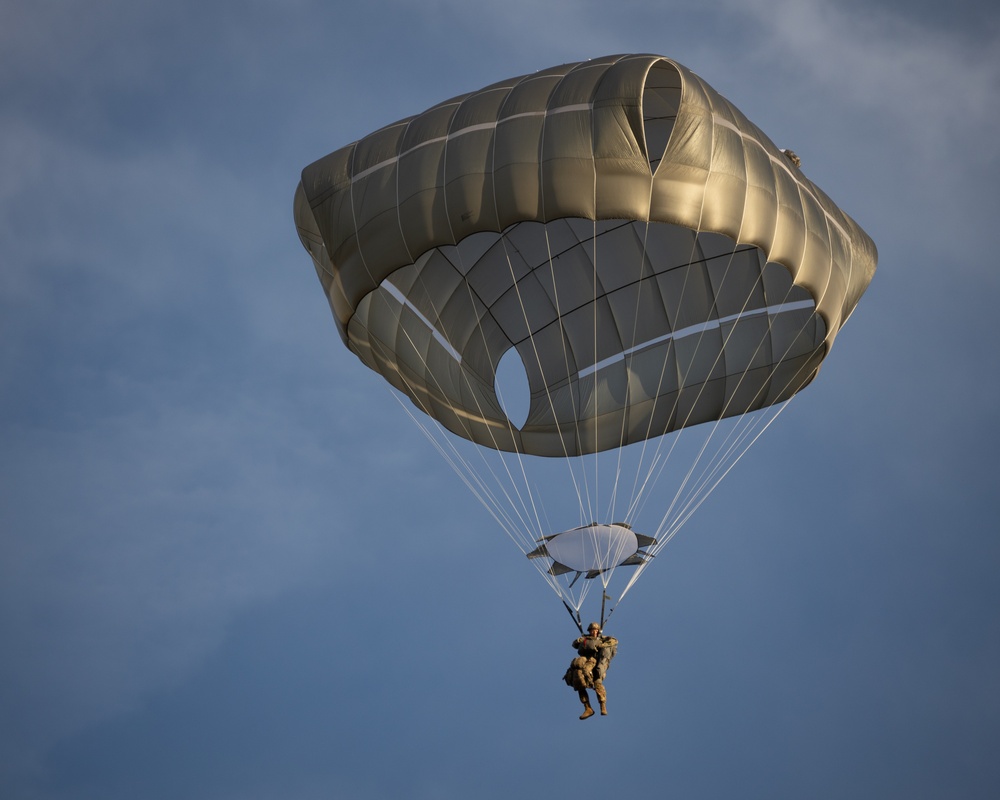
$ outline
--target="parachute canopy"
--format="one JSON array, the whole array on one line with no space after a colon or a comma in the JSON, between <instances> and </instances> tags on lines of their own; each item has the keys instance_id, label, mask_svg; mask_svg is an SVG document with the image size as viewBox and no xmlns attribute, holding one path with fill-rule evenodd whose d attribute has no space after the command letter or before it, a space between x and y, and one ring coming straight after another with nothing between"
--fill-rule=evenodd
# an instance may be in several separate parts
<instances>
[{"instance_id":1,"label":"parachute canopy","mask_svg":"<svg viewBox=\"0 0 1000 800\"><path fill-rule=\"evenodd\" d=\"M310 253L345 343L366 364L447 429L487 448L546 456L572 456L608 450L702 422L736 416L786 400L810 382L873 275L877 258L873 242L758 129L702 79L674 61L654 55L626 55L570 64L507 80L447 101L368 135L304 168L293 210L301 242ZM496 390L497 364L511 348L520 356L530 395L524 424L512 423Z\"/></svg>"},{"instance_id":2,"label":"parachute canopy","mask_svg":"<svg viewBox=\"0 0 1000 800\"><path fill-rule=\"evenodd\" d=\"M602 621L607 600L615 608L646 568L798 391L811 381L875 273L877 251L868 235L805 176L795 152L779 149L734 106L683 65L656 55L625 55L569 64L497 83L381 129L305 167L293 204L300 239L312 258L345 345L421 411L410 414L579 622L589 590L598 586ZM627 565L629 578L617 596L608 593L614 571Z\"/></svg>"}]
</instances>

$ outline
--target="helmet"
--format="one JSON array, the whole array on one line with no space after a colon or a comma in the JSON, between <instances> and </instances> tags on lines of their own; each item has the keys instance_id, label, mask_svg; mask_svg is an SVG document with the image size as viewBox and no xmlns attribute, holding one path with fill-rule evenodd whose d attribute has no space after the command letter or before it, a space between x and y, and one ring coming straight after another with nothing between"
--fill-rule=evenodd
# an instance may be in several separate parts
<instances>
[{"instance_id":1,"label":"helmet","mask_svg":"<svg viewBox=\"0 0 1000 800\"><path fill-rule=\"evenodd\" d=\"M601 626L596 622L592 622L588 627L588 632L596 630L599 631L601 630Z\"/></svg>"}]
</instances>

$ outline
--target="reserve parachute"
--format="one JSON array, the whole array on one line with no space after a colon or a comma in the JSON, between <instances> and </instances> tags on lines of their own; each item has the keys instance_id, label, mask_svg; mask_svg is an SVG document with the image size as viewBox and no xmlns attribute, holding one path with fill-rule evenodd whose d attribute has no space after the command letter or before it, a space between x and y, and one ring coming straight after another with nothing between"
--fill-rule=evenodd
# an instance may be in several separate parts
<instances>
[{"instance_id":1,"label":"reserve parachute","mask_svg":"<svg viewBox=\"0 0 1000 800\"><path fill-rule=\"evenodd\" d=\"M653 55L621 55L568 64L500 82L393 123L305 167L295 195L294 216L301 242L310 254L346 347L397 390L401 403L577 618L591 586L600 585L600 603L614 605L792 397L811 382L874 274L877 256L873 241L804 174L794 153L782 150L700 77L670 59ZM608 588L618 567L634 567L621 590Z\"/></svg>"}]
</instances>

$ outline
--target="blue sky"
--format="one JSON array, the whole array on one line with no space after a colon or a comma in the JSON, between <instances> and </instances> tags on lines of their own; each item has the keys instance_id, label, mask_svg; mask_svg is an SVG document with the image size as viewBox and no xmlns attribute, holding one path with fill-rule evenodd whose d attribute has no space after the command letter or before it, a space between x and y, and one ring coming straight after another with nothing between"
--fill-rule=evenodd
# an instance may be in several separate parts
<instances>
[{"instance_id":1,"label":"blue sky","mask_svg":"<svg viewBox=\"0 0 1000 800\"><path fill-rule=\"evenodd\" d=\"M34 800L543 797L585 786L636 797L994 798L1000 790L995 744L1000 736L1000 543L997 536L1000 371L992 334L999 283L993 239L1000 210L996 132L1000 127L1000 15L977 4L747 0L740 2L477 2L377 0L368 3L0 0L0 795ZM559 602L432 449L381 382L342 347L319 284L291 223L291 198L301 167L368 132L458 93L559 63L619 52L660 52L699 73L778 143L800 154L805 172L868 231L880 249L879 273L822 371L643 576L610 630L623 642L608 681L611 715L579 723L576 697L560 680L575 632Z\"/></svg>"}]
</instances>

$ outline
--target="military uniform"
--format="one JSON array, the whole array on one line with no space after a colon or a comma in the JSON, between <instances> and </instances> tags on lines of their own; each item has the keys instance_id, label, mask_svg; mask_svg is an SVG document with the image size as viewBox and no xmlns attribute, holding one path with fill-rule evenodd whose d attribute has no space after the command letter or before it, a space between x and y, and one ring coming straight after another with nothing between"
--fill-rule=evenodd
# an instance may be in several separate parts
<instances>
[{"instance_id":1,"label":"military uniform","mask_svg":"<svg viewBox=\"0 0 1000 800\"><path fill-rule=\"evenodd\" d=\"M566 683L577 690L579 698L585 709L580 719L585 719L595 714L590 704L587 689L593 688L599 702L602 716L607 714L606 701L606 692L603 681L609 665L617 650L617 639L602 635L596 625L591 625L588 634L575 639L571 644L578 654L563 677Z\"/></svg>"}]
</instances>

